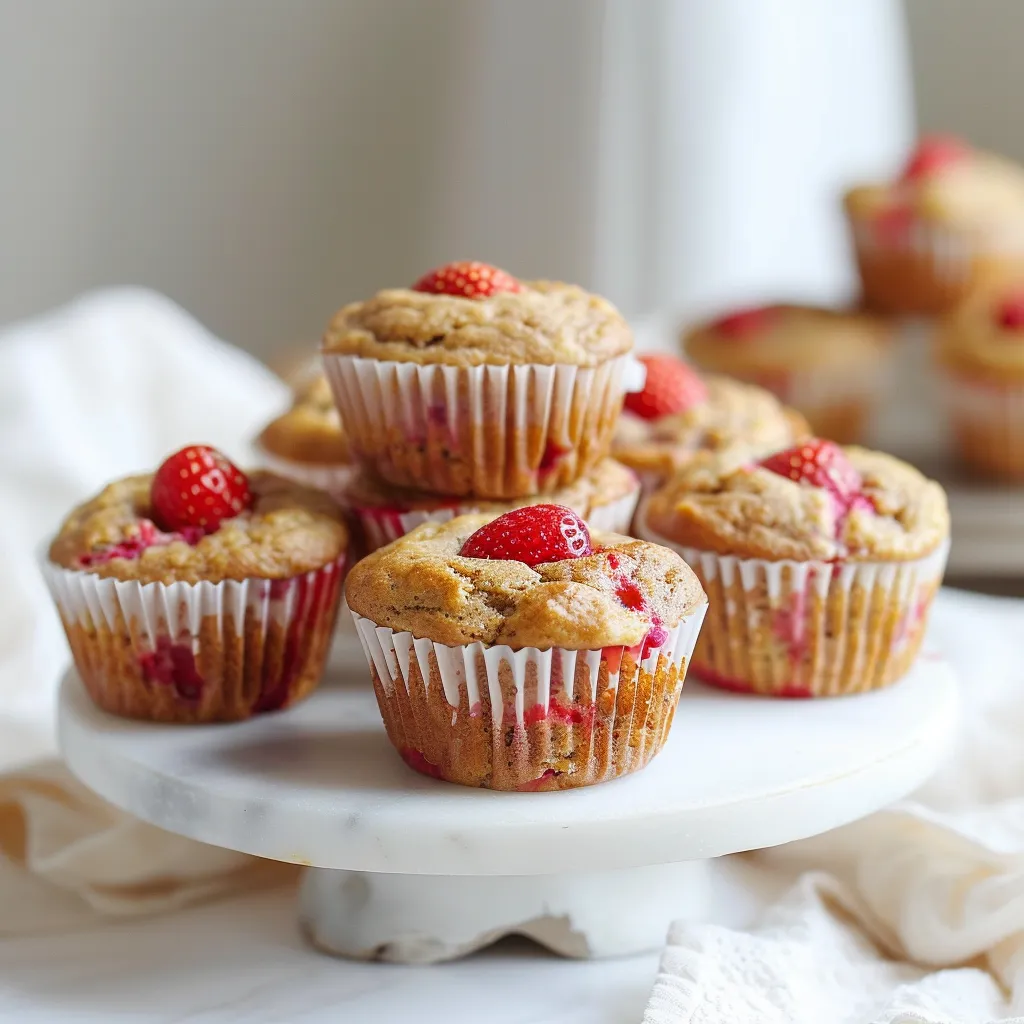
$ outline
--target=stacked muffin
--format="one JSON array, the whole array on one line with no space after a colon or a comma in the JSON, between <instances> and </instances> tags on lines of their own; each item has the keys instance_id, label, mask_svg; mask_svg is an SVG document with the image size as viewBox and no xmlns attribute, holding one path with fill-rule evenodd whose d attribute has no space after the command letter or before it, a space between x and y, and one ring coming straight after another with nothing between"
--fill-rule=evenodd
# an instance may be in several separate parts
<instances>
[{"instance_id":1,"label":"stacked muffin","mask_svg":"<svg viewBox=\"0 0 1024 1024\"><path fill-rule=\"evenodd\" d=\"M495 268L474 263L440 267L408 289L391 289L340 310L323 340L324 365L348 439L364 475L348 494L373 548L388 541L360 563L348 578L347 595L368 660L388 735L407 763L427 774L469 785L522 790L569 788L598 782L643 767L664 743L707 601L695 576L675 552L613 532L628 528L638 491L636 476L607 458L631 370L632 334L611 304L572 285L520 281Z\"/></svg>"}]
</instances>

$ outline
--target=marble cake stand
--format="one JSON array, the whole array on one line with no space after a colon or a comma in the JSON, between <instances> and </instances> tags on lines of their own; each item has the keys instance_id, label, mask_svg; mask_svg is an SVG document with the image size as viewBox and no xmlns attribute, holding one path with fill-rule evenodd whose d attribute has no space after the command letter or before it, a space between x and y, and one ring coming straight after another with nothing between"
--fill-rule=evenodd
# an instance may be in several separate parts
<instances>
[{"instance_id":1,"label":"marble cake stand","mask_svg":"<svg viewBox=\"0 0 1024 1024\"><path fill-rule=\"evenodd\" d=\"M925 657L901 684L880 693L825 701L775 701L721 693L688 681L669 743L645 772L591 789L540 794L508 794L461 788L419 776L403 765L388 745L364 672L343 672L305 703L289 711L233 726L169 727L119 720L94 708L73 670L63 680L59 714L60 742L69 767L86 785L119 807L171 832L261 857L309 866L300 895L301 924L315 945L343 956L427 963L460 956L510 933L526 935L555 951L575 958L614 955L660 947L671 919L702 917L708 897L707 859L803 838L857 819L907 794L933 771L954 728L956 683L944 662Z\"/></svg>"}]
</instances>

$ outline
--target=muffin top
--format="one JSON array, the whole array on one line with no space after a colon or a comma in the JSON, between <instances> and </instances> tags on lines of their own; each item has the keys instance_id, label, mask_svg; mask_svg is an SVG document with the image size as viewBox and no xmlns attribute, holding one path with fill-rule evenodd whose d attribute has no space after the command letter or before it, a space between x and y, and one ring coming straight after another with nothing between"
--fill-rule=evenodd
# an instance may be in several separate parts
<instances>
[{"instance_id":1,"label":"muffin top","mask_svg":"<svg viewBox=\"0 0 1024 1024\"><path fill-rule=\"evenodd\" d=\"M617 424L612 449L613 456L637 471L666 475L683 464L699 450L720 451L737 448L746 453L770 452L788 445L810 433L806 422L800 414L783 406L771 393L761 388L719 376L705 376L706 396L681 412L649 419L624 411Z\"/></svg>"},{"instance_id":2,"label":"muffin top","mask_svg":"<svg viewBox=\"0 0 1024 1024\"><path fill-rule=\"evenodd\" d=\"M456 265L438 269L413 288L385 289L368 300L347 305L334 316L323 340L323 352L413 363L464 366L526 364L572 364L590 368L631 350L633 342L631 330L619 312L608 301L573 285L547 281L520 282L483 264L467 264L467 274L481 273L476 267L503 278L513 290L495 290L453 273L445 279L455 293L422 290L438 286L436 278Z\"/></svg>"},{"instance_id":3,"label":"muffin top","mask_svg":"<svg viewBox=\"0 0 1024 1024\"><path fill-rule=\"evenodd\" d=\"M948 137L936 136L922 139L895 181L890 183L858 186L847 193L844 204L852 215L863 218L881 218L883 226L891 220L893 228L900 227L901 216L909 213L920 219L952 224L966 228L997 229L1008 216L1018 224L1024 216L1024 169L1002 157L972 148L960 140Z\"/></svg>"},{"instance_id":4,"label":"muffin top","mask_svg":"<svg viewBox=\"0 0 1024 1024\"><path fill-rule=\"evenodd\" d=\"M477 511L497 514L512 508L539 503L552 503L567 506L586 518L591 508L611 503L633 492L638 486L636 475L627 467L610 458L605 458L573 483L546 496L533 496L503 501L489 501L470 498L450 498L400 488L383 481L362 470L346 490L345 502L357 509L399 511L429 511L442 508L470 507Z\"/></svg>"},{"instance_id":5,"label":"muffin top","mask_svg":"<svg viewBox=\"0 0 1024 1024\"><path fill-rule=\"evenodd\" d=\"M49 561L68 569L85 570L103 577L161 583L287 578L323 567L345 552L348 536L340 511L324 493L299 486L264 471L248 473L249 507L238 514L220 521L212 530L186 525L162 529L151 496L154 474L132 476L109 484L97 495L72 511L49 547Z\"/></svg>"},{"instance_id":6,"label":"muffin top","mask_svg":"<svg viewBox=\"0 0 1024 1024\"><path fill-rule=\"evenodd\" d=\"M917 559L937 549L949 535L949 516L944 490L915 469L891 456L857 447L842 448L829 442L811 440L796 448L776 454L760 462L741 461L731 456L703 455L693 460L649 500L644 522L655 533L686 547L743 557L776 560L808 560L895 561Z\"/></svg>"},{"instance_id":7,"label":"muffin top","mask_svg":"<svg viewBox=\"0 0 1024 1024\"><path fill-rule=\"evenodd\" d=\"M614 646L632 647L646 642L655 628L672 627L707 600L695 574L677 554L666 548L613 533L588 534L584 554L532 565L503 557L469 557L459 552L478 530L496 521L494 516L476 514L458 517L443 524L427 523L359 562L348 576L346 592L350 608L377 624L451 646L478 642L522 648L593 650ZM514 516L535 510L522 509L508 514Z\"/></svg>"},{"instance_id":8,"label":"muffin top","mask_svg":"<svg viewBox=\"0 0 1024 1024\"><path fill-rule=\"evenodd\" d=\"M270 454L302 463L327 465L350 462L350 452L327 380L321 373L306 382L297 394L292 407L267 425L257 439L257 444Z\"/></svg>"},{"instance_id":9,"label":"muffin top","mask_svg":"<svg viewBox=\"0 0 1024 1024\"><path fill-rule=\"evenodd\" d=\"M742 310L695 327L683 335L683 346L696 365L707 371L736 373L742 376L760 372L773 373L821 366L850 367L875 364L884 351L892 329L883 320L866 314L805 305L780 304Z\"/></svg>"},{"instance_id":10,"label":"muffin top","mask_svg":"<svg viewBox=\"0 0 1024 1024\"><path fill-rule=\"evenodd\" d=\"M1024 278L993 279L972 293L945 321L939 335L939 359L947 367L995 386L1019 383L1024 377Z\"/></svg>"}]
</instances>

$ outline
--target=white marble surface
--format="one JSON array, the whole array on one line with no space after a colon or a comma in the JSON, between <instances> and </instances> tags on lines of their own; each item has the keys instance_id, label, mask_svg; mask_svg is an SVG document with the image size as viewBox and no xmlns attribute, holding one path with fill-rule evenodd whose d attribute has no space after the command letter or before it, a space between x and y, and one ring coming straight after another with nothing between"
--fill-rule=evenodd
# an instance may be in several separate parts
<instances>
[{"instance_id":1,"label":"white marble surface","mask_svg":"<svg viewBox=\"0 0 1024 1024\"><path fill-rule=\"evenodd\" d=\"M60 698L59 729L62 750L71 770L104 798L150 822L198 840L278 860L326 868L449 875L558 873L559 864L569 869L584 848L591 872L699 858L774 845L811 835L855 819L907 793L931 772L951 731L956 705L954 680L944 663L926 656L903 682L885 691L830 701L774 701L722 693L688 681L667 747L644 772L590 789L540 794L495 793L441 783L412 773L395 755L385 738L374 698L361 674L351 673L290 711L226 727L181 728L136 723L110 717L92 706L73 672L66 677Z\"/></svg>"}]
</instances>

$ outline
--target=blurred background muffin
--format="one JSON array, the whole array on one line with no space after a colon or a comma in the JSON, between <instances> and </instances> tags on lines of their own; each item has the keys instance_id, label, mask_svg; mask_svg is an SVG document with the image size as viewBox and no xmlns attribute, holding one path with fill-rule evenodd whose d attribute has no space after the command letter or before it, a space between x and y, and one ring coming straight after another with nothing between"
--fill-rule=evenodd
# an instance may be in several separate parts
<instances>
[{"instance_id":1,"label":"blurred background muffin","mask_svg":"<svg viewBox=\"0 0 1024 1024\"><path fill-rule=\"evenodd\" d=\"M728 375L766 388L807 418L815 434L848 444L863 438L869 417L881 393L887 369L890 329L884 321L866 314L806 305L777 304L738 311L692 328L684 334L683 345L687 355L701 370Z\"/></svg>"},{"instance_id":2,"label":"blurred background muffin","mask_svg":"<svg viewBox=\"0 0 1024 1024\"><path fill-rule=\"evenodd\" d=\"M936 314L949 309L989 273L1024 263L1024 170L1009 160L971 147L966 142L950 136L938 135L922 138L894 182L859 185L846 192L844 203L856 254L865 305L885 313Z\"/></svg>"}]
</instances>

